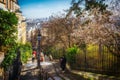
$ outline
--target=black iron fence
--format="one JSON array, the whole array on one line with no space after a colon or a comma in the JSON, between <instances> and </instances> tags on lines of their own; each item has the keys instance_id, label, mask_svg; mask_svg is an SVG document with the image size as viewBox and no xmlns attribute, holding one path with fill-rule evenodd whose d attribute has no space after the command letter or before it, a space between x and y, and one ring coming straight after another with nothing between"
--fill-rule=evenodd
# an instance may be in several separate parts
<instances>
[{"instance_id":1,"label":"black iron fence","mask_svg":"<svg viewBox=\"0 0 120 80\"><path fill-rule=\"evenodd\" d=\"M8 79L4 79L7 80L20 80L20 76L22 64L20 56L21 54L20 50L18 48L17 53L15 60L14 59L13 63L9 68L7 72L8 72Z\"/></svg>"},{"instance_id":2,"label":"black iron fence","mask_svg":"<svg viewBox=\"0 0 120 80\"><path fill-rule=\"evenodd\" d=\"M120 76L120 57L115 55L116 54L111 53L109 49L104 45L87 45L85 50L84 50L80 48L80 51L77 55L76 53L75 62L74 60L72 64L70 64L70 65L72 69L75 69L84 71L88 71L98 73L105 74L109 75ZM63 49L59 50L55 50L54 52L51 52L51 53L53 57L54 58L55 58L59 59L61 55L62 56L65 53ZM111 45L111 49L113 49L112 51L116 50L114 48L115 45ZM119 52L120 50L118 51L116 52Z\"/></svg>"},{"instance_id":3,"label":"black iron fence","mask_svg":"<svg viewBox=\"0 0 120 80\"><path fill-rule=\"evenodd\" d=\"M85 52L81 50L79 54L76 55L76 59L75 63L72 64L72 68L86 71L91 71L93 72L105 74L112 75L120 76L120 57L117 56L111 53L106 46L101 46L101 47L97 45L88 45L86 49L86 53L83 53Z\"/></svg>"}]
</instances>

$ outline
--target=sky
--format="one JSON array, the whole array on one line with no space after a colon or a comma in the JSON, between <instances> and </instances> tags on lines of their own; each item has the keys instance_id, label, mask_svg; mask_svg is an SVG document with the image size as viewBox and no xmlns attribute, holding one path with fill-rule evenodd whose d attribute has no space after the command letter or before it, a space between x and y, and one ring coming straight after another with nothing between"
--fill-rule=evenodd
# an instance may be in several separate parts
<instances>
[{"instance_id":1,"label":"sky","mask_svg":"<svg viewBox=\"0 0 120 80\"><path fill-rule=\"evenodd\" d=\"M23 15L27 18L46 18L52 15L61 13L65 12L63 11L70 8L70 6L71 0L17 0L19 1L20 9L21 10Z\"/></svg>"}]
</instances>

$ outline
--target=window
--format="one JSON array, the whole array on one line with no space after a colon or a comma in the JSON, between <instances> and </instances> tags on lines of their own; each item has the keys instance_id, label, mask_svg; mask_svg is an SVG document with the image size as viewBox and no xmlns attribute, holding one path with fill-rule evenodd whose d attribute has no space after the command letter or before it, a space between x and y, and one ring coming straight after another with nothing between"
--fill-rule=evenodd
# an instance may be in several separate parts
<instances>
[{"instance_id":1,"label":"window","mask_svg":"<svg viewBox=\"0 0 120 80\"><path fill-rule=\"evenodd\" d=\"M6 0L6 8L8 8L8 0Z\"/></svg>"}]
</instances>

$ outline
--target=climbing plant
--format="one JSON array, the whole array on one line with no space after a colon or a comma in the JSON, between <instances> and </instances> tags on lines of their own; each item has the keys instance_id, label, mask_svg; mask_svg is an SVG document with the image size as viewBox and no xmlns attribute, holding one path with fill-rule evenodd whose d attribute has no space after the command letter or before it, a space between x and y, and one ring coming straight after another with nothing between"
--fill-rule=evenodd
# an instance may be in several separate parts
<instances>
[{"instance_id":1,"label":"climbing plant","mask_svg":"<svg viewBox=\"0 0 120 80\"><path fill-rule=\"evenodd\" d=\"M11 66L13 64L13 60L16 58L16 54L17 52L16 51L17 47L17 43L15 46L13 46L10 48L9 49L7 52L3 61L1 64L5 71L6 70L10 67L8 66Z\"/></svg>"},{"instance_id":2,"label":"climbing plant","mask_svg":"<svg viewBox=\"0 0 120 80\"><path fill-rule=\"evenodd\" d=\"M13 60L15 59L16 55L15 53L17 52L15 51L17 47L17 42L16 44L17 35L16 37L17 33L17 27L18 19L15 14L15 13L10 12L6 11L0 10L0 51L4 51L5 53L5 57L2 63L3 64L1 64L5 71L6 70L7 70L10 65L12 65ZM5 49L6 50L3 50L3 46Z\"/></svg>"},{"instance_id":3,"label":"climbing plant","mask_svg":"<svg viewBox=\"0 0 120 80\"><path fill-rule=\"evenodd\" d=\"M13 45L15 42L17 38L16 33L17 35L17 27L18 19L15 14L15 13L10 12L6 11L0 10L0 52L2 49L2 47L8 47L13 46Z\"/></svg>"}]
</instances>

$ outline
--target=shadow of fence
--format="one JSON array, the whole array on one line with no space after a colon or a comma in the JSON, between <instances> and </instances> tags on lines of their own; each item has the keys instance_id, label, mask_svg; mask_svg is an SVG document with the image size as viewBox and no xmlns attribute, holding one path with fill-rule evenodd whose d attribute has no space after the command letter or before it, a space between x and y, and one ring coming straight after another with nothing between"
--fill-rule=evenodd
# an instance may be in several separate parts
<instances>
[{"instance_id":1,"label":"shadow of fence","mask_svg":"<svg viewBox=\"0 0 120 80\"><path fill-rule=\"evenodd\" d=\"M54 77L42 68L41 68L39 72L40 80L46 80L50 79L51 80L55 80Z\"/></svg>"}]
</instances>

